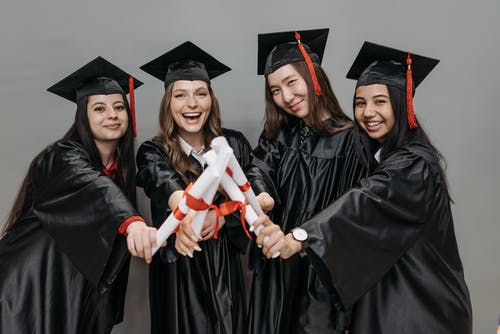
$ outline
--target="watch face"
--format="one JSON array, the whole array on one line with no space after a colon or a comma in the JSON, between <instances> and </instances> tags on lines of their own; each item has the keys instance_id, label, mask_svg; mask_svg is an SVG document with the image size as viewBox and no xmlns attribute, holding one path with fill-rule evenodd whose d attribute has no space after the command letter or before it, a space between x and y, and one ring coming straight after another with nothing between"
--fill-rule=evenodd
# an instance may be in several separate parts
<instances>
[{"instance_id":1,"label":"watch face","mask_svg":"<svg viewBox=\"0 0 500 334\"><path fill-rule=\"evenodd\" d=\"M298 241L304 241L308 238L308 234L307 233L304 229L300 228L295 228L292 232L293 237Z\"/></svg>"}]
</instances>

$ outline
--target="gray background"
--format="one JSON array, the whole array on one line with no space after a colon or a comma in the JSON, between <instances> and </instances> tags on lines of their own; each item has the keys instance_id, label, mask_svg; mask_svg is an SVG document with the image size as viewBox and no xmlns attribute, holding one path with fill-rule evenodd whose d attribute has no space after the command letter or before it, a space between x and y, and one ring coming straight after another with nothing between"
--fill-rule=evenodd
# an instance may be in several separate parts
<instances>
[{"instance_id":1,"label":"gray background","mask_svg":"<svg viewBox=\"0 0 500 334\"><path fill-rule=\"evenodd\" d=\"M136 92L138 116L139 144L157 131L157 111L163 91L162 83L139 70L139 66L187 40L191 40L231 67L233 71L212 81L215 91L221 103L224 125L243 131L254 146L262 126L264 91L263 78L256 75L256 34L262 32L328 27L332 29L322 65L330 76L335 92L349 115L354 83L344 77L364 39L441 59L441 62L417 91L415 102L416 113L434 141L447 158L449 183L454 201L455 226L466 277L472 296L475 333L494 333L500 308L500 272L498 268L500 249L500 229L497 225L498 198L500 186L497 128L500 124L498 105L500 45L500 4L499 0L467 1L400 1L396 0L360 1L225 0L141 1L41 1L3 0L0 5L0 140L0 220L4 221L30 161L45 145L61 137L73 121L75 106L45 91L51 85L98 55L102 56L135 75L146 84ZM128 296L125 322L116 328L114 333L146 333L148 329L146 266L134 260Z\"/></svg>"}]
</instances>

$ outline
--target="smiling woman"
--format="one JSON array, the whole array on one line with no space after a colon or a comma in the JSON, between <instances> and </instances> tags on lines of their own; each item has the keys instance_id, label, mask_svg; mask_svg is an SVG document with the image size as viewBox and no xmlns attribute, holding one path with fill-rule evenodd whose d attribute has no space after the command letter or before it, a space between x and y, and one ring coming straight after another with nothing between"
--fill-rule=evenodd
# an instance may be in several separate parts
<instances>
[{"instance_id":1,"label":"smiling woman","mask_svg":"<svg viewBox=\"0 0 500 334\"><path fill-rule=\"evenodd\" d=\"M127 91L143 84L99 56L48 90L77 104L75 121L63 138L50 145L34 158L19 193L9 218L5 235L0 241L0 333L28 333L109 334L114 325L122 320L124 299L127 284L129 255L127 251L127 243L131 252L142 257L147 257L147 244L154 243L155 229L146 226L135 208L134 145L132 122L133 112L125 97Z\"/></svg>"},{"instance_id":2,"label":"smiling woman","mask_svg":"<svg viewBox=\"0 0 500 334\"><path fill-rule=\"evenodd\" d=\"M376 140L380 143L383 143L386 136L392 129L394 125L394 114L391 103L388 89L386 85L378 84L372 84L374 85L361 86L356 88L355 100L354 103L355 107L354 110L355 118L360 127L367 133L369 137Z\"/></svg>"},{"instance_id":3,"label":"smiling woman","mask_svg":"<svg viewBox=\"0 0 500 334\"><path fill-rule=\"evenodd\" d=\"M218 102L211 87L211 79L230 70L230 69L190 42L186 42L140 68L165 82L165 91L160 108L160 130L157 136L141 145L137 155L138 174L137 183L151 200L151 209L154 226L159 226L176 206L182 197L185 188L200 175L205 166L202 154L214 138L222 135L226 137L236 157L243 168L250 162L250 147L245 137L239 132L222 128ZM237 216L222 217L217 223L214 212L210 211L204 223L200 238L194 236L190 224L191 214L182 221L178 233L169 239L169 246L157 253L150 268L150 301L152 333L188 334L193 333L216 333L239 334L246 332L246 315L244 282L240 260L240 253L246 250L247 240ZM223 194L217 194L214 202L219 203L223 198ZM220 229L217 239L212 238L218 225Z\"/></svg>"}]
</instances>

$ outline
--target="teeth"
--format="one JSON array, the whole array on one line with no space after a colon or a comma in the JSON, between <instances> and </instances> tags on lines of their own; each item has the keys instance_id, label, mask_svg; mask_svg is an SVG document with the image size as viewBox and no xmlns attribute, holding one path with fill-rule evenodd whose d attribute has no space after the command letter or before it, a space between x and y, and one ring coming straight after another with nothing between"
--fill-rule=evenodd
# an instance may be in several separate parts
<instances>
[{"instance_id":1,"label":"teeth","mask_svg":"<svg viewBox=\"0 0 500 334\"><path fill-rule=\"evenodd\" d=\"M201 113L186 113L182 115L185 117L197 117L201 115Z\"/></svg>"},{"instance_id":2,"label":"teeth","mask_svg":"<svg viewBox=\"0 0 500 334\"><path fill-rule=\"evenodd\" d=\"M371 127L371 126L375 126L382 123L381 121L376 121L378 122L367 122L367 125Z\"/></svg>"}]
</instances>

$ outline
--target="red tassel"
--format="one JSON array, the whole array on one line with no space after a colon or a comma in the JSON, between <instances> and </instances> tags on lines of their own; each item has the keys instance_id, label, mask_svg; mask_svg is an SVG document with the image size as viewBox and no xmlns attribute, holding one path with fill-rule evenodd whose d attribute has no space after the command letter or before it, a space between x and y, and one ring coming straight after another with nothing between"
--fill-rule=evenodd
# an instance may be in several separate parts
<instances>
[{"instance_id":1,"label":"red tassel","mask_svg":"<svg viewBox=\"0 0 500 334\"><path fill-rule=\"evenodd\" d=\"M309 55L306 51L304 47L301 42L301 37L300 35L296 30L295 35L295 39L297 40L298 46L299 49L305 60L312 79L315 93L316 96L320 96L322 95L321 88L318 81L313 65L312 61Z\"/></svg>"},{"instance_id":2,"label":"red tassel","mask_svg":"<svg viewBox=\"0 0 500 334\"><path fill-rule=\"evenodd\" d=\"M406 84L406 99L407 105L408 123L411 129L417 128L418 124L414 113L413 98L412 85L413 87L412 74L412 60L409 52L408 51L407 61Z\"/></svg>"},{"instance_id":3,"label":"red tassel","mask_svg":"<svg viewBox=\"0 0 500 334\"><path fill-rule=\"evenodd\" d=\"M136 124L135 105L134 86L134 79L131 75L128 82L129 84L129 94L130 106L130 110L132 121L133 132L134 138L137 136Z\"/></svg>"}]
</instances>

